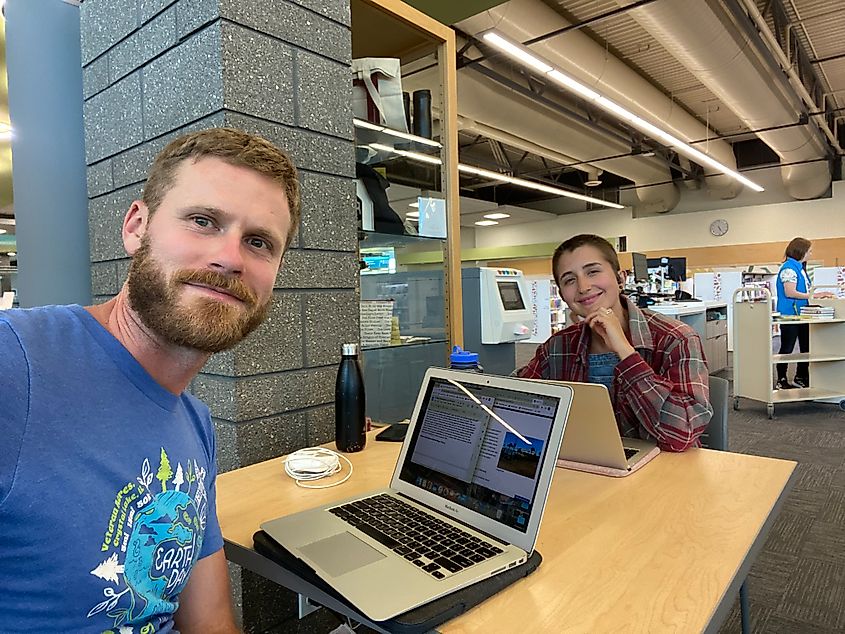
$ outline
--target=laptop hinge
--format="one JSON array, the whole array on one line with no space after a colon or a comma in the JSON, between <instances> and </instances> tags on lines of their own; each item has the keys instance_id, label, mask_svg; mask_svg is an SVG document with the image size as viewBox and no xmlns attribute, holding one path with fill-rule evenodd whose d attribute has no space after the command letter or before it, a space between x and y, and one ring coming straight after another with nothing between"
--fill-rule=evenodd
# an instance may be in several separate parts
<instances>
[{"instance_id":1,"label":"laptop hinge","mask_svg":"<svg viewBox=\"0 0 845 634\"><path fill-rule=\"evenodd\" d=\"M509 543L474 526L472 526L456 518L447 515L438 509L436 509L420 501L398 491L391 491L396 495L406 499L426 508L435 513L449 518L450 520L463 526L505 546L509 546Z\"/></svg>"}]
</instances>

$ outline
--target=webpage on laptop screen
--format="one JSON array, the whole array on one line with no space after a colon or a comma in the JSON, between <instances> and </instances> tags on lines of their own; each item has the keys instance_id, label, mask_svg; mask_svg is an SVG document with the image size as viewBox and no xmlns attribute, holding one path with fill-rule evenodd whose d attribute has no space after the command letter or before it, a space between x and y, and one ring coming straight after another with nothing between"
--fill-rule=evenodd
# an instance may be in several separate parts
<instances>
[{"instance_id":1,"label":"webpage on laptop screen","mask_svg":"<svg viewBox=\"0 0 845 634\"><path fill-rule=\"evenodd\" d=\"M443 379L436 378L431 380L400 475L400 479L487 516L522 532L526 531L536 493L541 463L545 453L559 402L556 398L534 395L495 387L470 384L455 384Z\"/></svg>"}]
</instances>

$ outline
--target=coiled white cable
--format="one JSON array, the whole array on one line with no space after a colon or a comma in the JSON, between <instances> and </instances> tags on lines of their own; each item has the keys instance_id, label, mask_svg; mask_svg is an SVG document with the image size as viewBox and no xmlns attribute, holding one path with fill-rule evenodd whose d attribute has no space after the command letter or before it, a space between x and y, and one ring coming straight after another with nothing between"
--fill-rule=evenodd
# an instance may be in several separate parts
<instances>
[{"instance_id":1,"label":"coiled white cable","mask_svg":"<svg viewBox=\"0 0 845 634\"><path fill-rule=\"evenodd\" d=\"M284 460L285 472L294 479L297 485L303 488L321 489L333 487L344 483L351 477L353 470L353 465L347 457L328 449L320 447L313 447L299 450L292 453ZM341 459L345 460L349 467L349 473L340 480L332 483L320 485L313 485L303 484L303 482L315 481L339 473L342 469Z\"/></svg>"}]
</instances>

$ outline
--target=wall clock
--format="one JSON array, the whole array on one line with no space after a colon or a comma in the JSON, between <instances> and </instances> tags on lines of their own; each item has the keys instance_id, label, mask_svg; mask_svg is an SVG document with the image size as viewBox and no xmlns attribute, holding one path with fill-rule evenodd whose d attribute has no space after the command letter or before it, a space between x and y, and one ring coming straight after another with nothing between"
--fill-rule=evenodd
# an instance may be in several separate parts
<instances>
[{"instance_id":1,"label":"wall clock","mask_svg":"<svg viewBox=\"0 0 845 634\"><path fill-rule=\"evenodd\" d=\"M728 232L729 226L727 220L723 219L718 219L713 221L710 225L709 229L711 234L718 237L724 235Z\"/></svg>"}]
</instances>

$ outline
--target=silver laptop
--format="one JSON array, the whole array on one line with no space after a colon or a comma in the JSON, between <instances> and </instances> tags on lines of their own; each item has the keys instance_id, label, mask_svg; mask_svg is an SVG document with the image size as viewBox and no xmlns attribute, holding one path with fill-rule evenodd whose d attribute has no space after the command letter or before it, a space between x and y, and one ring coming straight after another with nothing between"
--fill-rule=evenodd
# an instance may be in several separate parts
<instances>
[{"instance_id":1,"label":"silver laptop","mask_svg":"<svg viewBox=\"0 0 845 634\"><path fill-rule=\"evenodd\" d=\"M435 368L430 368L425 375L389 488L263 523L261 528L313 570L369 618L380 622L525 562L534 549L572 398L570 386L527 382L523 380Z\"/></svg>"},{"instance_id":2,"label":"silver laptop","mask_svg":"<svg viewBox=\"0 0 845 634\"><path fill-rule=\"evenodd\" d=\"M573 389L573 401L559 457L563 460L627 471L633 471L645 460L650 460L655 454L655 443L647 441L620 436L615 416L607 387L601 384L570 382L560 382L554 383L569 386Z\"/></svg>"}]
</instances>

